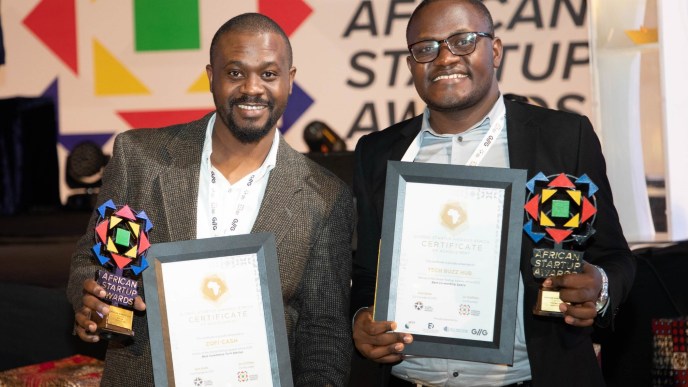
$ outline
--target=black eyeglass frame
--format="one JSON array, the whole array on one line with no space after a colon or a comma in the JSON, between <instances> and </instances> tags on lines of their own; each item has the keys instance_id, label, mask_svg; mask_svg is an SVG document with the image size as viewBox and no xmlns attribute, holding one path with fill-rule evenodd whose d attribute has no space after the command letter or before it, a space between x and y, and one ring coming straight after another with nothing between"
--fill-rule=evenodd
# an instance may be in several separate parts
<instances>
[{"instance_id":1,"label":"black eyeglass frame","mask_svg":"<svg viewBox=\"0 0 688 387\"><path fill-rule=\"evenodd\" d=\"M408 49L413 59L418 63L429 63L435 60L439 55L441 48L442 43L446 43L449 50L453 55L459 56L463 56L472 54L475 50L477 46L477 37L484 37L494 39L495 37L494 35L489 33L483 32L459 32L454 34L453 34L444 39L440 40L424 40L408 45ZM473 48L468 52L457 54L459 53L455 53L448 41L452 38L458 35L471 35L471 34L475 35L475 39L473 41ZM421 43L427 43L429 42L433 42L437 44L437 48L436 55L432 59L424 61L419 61L416 57L413 51L412 47L417 45Z\"/></svg>"}]
</instances>

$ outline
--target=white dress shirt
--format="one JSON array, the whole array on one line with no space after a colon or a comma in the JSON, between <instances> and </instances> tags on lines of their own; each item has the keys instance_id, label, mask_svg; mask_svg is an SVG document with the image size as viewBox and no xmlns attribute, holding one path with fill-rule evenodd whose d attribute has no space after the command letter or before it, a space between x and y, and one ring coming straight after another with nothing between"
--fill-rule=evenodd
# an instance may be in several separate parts
<instances>
[{"instance_id":1,"label":"white dress shirt","mask_svg":"<svg viewBox=\"0 0 688 387\"><path fill-rule=\"evenodd\" d=\"M280 134L279 130L275 130L275 135L269 153L261 166L232 185L212 164L210 158L212 151L212 136L216 115L215 113L208 122L201 160L199 186L197 204L197 239L221 236L247 234L251 232L261 205L267 184L270 171L275 167Z\"/></svg>"}]
</instances>

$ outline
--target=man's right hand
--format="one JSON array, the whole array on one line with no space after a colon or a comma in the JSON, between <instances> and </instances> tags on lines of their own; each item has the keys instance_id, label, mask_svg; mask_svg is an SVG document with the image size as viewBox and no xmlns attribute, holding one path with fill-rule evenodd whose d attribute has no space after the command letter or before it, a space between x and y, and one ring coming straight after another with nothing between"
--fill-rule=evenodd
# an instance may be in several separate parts
<instances>
[{"instance_id":1,"label":"man's right hand","mask_svg":"<svg viewBox=\"0 0 688 387\"><path fill-rule=\"evenodd\" d=\"M86 279L83 285L82 307L75 314L76 327L75 332L83 341L90 342L99 342L99 336L95 333L97 328L96 324L91 318L91 314L98 312L105 316L109 313L109 309L108 305L99 299L105 297L106 293L104 289L93 279Z\"/></svg>"},{"instance_id":2,"label":"man's right hand","mask_svg":"<svg viewBox=\"0 0 688 387\"><path fill-rule=\"evenodd\" d=\"M94 279L86 279L83 285L82 308L75 313L75 320L76 324L75 331L78 336L84 341L89 342L97 342L101 339L96 333L97 325L92 319L92 314L98 312L105 317L109 312L109 305L100 300L107 295L105 291ZM134 300L134 309L140 311L145 310L145 304L139 295Z\"/></svg>"},{"instance_id":3,"label":"man's right hand","mask_svg":"<svg viewBox=\"0 0 688 387\"><path fill-rule=\"evenodd\" d=\"M393 363L403 360L402 352L405 346L413 341L412 335L405 333L397 333L393 332L396 328L396 322L388 321L373 321L372 316L371 308L366 308L359 311L355 317L353 329L353 337L355 345L359 352L369 359L381 363Z\"/></svg>"}]
</instances>

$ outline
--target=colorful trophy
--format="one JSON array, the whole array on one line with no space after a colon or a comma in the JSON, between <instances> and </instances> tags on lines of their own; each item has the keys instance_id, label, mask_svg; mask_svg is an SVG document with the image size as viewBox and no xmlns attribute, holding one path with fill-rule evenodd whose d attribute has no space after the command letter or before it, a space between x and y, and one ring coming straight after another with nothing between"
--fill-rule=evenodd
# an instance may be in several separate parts
<instances>
[{"instance_id":1,"label":"colorful trophy","mask_svg":"<svg viewBox=\"0 0 688 387\"><path fill-rule=\"evenodd\" d=\"M543 239L554 243L553 248L535 248L531 260L534 277L542 279L553 276L583 272L583 251L562 248L565 243L581 247L596 231L592 226L597 211L594 193L599 189L585 174L577 178L563 173L557 175L545 176L541 171L525 185L529 192L524 208L528 219L523 229L537 245ZM559 309L561 301L558 289L541 287L533 313L544 316L563 316Z\"/></svg>"},{"instance_id":2,"label":"colorful trophy","mask_svg":"<svg viewBox=\"0 0 688 387\"><path fill-rule=\"evenodd\" d=\"M145 255L150 245L148 233L153 226L144 211L136 213L127 205L119 207L109 200L97 209L99 217L96 223L95 232L96 243L92 249L97 259L104 269L96 271L96 282L106 290L105 301L110 304L110 312L106 317L97 312L91 317L98 325L97 333L108 338L114 334L135 335L132 329L134 300L138 294L137 285L137 280L142 271L148 267Z\"/></svg>"}]
</instances>

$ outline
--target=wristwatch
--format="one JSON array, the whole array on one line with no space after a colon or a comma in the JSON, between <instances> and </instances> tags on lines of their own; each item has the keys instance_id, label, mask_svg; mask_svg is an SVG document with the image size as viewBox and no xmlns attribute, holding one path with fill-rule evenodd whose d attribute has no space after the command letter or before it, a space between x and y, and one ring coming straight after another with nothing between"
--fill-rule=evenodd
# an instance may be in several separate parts
<instances>
[{"instance_id":1,"label":"wristwatch","mask_svg":"<svg viewBox=\"0 0 688 387\"><path fill-rule=\"evenodd\" d=\"M602 287L598 298L596 302L596 310L598 314L604 309L607 304L609 296L608 289L608 278L605 272L601 267L594 265L598 270L601 276L602 280Z\"/></svg>"}]
</instances>

